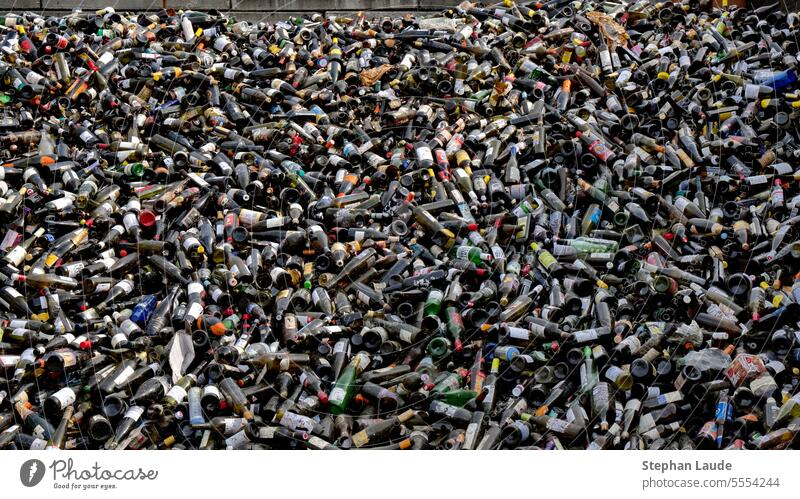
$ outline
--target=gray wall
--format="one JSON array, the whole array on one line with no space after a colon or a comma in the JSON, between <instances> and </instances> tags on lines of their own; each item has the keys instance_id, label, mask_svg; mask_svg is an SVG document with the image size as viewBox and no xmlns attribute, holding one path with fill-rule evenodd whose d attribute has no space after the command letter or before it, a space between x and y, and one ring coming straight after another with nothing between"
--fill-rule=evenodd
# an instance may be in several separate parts
<instances>
[{"instance_id":1,"label":"gray wall","mask_svg":"<svg viewBox=\"0 0 800 499\"><path fill-rule=\"evenodd\" d=\"M225 13L231 13L238 19L254 21L263 20L281 20L293 15L299 15L317 12L333 15L341 13L363 10L376 17L387 16L400 16L409 12L430 11L437 11L446 6L458 4L460 0L180 0L167 0L167 6L177 9L188 9L199 10L216 9ZM95 10L111 5L118 11L132 11L159 10L162 6L162 0L0 0L0 12L27 10L47 14L63 14L78 6L85 11Z\"/></svg>"}]
</instances>

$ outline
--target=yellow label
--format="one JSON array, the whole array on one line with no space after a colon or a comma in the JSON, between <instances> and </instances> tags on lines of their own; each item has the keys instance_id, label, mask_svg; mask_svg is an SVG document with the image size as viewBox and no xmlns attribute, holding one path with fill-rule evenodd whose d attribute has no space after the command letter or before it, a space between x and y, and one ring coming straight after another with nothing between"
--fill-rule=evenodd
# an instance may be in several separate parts
<instances>
[{"instance_id":1,"label":"yellow label","mask_svg":"<svg viewBox=\"0 0 800 499\"><path fill-rule=\"evenodd\" d=\"M47 256L47 257L45 261L46 266L50 267L51 266L55 264L58 259L57 255L53 253L52 253Z\"/></svg>"},{"instance_id":2,"label":"yellow label","mask_svg":"<svg viewBox=\"0 0 800 499\"><path fill-rule=\"evenodd\" d=\"M549 252L543 249L538 255L538 259L541 264L546 268L548 268L557 263L555 257Z\"/></svg>"},{"instance_id":3,"label":"yellow label","mask_svg":"<svg viewBox=\"0 0 800 499\"><path fill-rule=\"evenodd\" d=\"M365 431L361 431L352 437L353 446L360 447L365 445L370 441Z\"/></svg>"}]
</instances>

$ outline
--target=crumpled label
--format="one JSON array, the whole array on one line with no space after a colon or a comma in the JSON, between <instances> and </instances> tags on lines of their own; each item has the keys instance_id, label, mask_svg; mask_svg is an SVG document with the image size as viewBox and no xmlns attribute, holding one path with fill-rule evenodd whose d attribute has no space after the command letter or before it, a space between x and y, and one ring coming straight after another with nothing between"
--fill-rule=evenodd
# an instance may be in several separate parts
<instances>
[{"instance_id":1,"label":"crumpled label","mask_svg":"<svg viewBox=\"0 0 800 499\"><path fill-rule=\"evenodd\" d=\"M390 64L383 64L382 66L361 71L360 76L361 81L364 86L371 86L381 79L383 75L387 72L392 69L393 66Z\"/></svg>"},{"instance_id":2,"label":"crumpled label","mask_svg":"<svg viewBox=\"0 0 800 499\"><path fill-rule=\"evenodd\" d=\"M754 355L746 354L740 354L731 362L730 366L726 369L725 374L733 386L737 387L742 385L748 379L754 378L765 372L766 368L760 358Z\"/></svg>"},{"instance_id":3,"label":"crumpled label","mask_svg":"<svg viewBox=\"0 0 800 499\"><path fill-rule=\"evenodd\" d=\"M190 335L183 331L177 331L171 342L169 350L169 364L172 371L173 382L176 383L185 372L194 359L195 355L194 346Z\"/></svg>"},{"instance_id":4,"label":"crumpled label","mask_svg":"<svg viewBox=\"0 0 800 499\"><path fill-rule=\"evenodd\" d=\"M442 30L444 31L455 32L457 27L457 23L456 19L441 17L431 17L429 18L424 18L419 20L420 29Z\"/></svg>"},{"instance_id":5,"label":"crumpled label","mask_svg":"<svg viewBox=\"0 0 800 499\"><path fill-rule=\"evenodd\" d=\"M629 37L623 27L607 14L596 11L591 11L586 13L586 17L592 22L598 25L599 30L603 36L607 39L612 46L617 45L626 45Z\"/></svg>"}]
</instances>

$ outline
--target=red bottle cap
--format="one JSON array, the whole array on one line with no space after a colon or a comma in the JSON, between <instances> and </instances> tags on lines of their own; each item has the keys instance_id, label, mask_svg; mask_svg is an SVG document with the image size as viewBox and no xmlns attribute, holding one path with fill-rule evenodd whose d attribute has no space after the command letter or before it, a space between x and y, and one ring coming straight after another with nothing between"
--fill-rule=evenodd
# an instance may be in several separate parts
<instances>
[{"instance_id":1,"label":"red bottle cap","mask_svg":"<svg viewBox=\"0 0 800 499\"><path fill-rule=\"evenodd\" d=\"M156 214L149 210L142 210L139 214L139 222L141 226L145 227L149 227L153 226L156 222Z\"/></svg>"}]
</instances>

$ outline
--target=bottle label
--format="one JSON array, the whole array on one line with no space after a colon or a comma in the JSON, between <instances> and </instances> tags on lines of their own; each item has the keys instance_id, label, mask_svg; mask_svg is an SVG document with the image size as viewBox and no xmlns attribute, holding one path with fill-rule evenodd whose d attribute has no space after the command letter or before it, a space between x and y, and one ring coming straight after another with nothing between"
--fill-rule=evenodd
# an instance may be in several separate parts
<instances>
[{"instance_id":1,"label":"bottle label","mask_svg":"<svg viewBox=\"0 0 800 499\"><path fill-rule=\"evenodd\" d=\"M326 441L318 437L311 435L307 442L307 446L312 449L324 449L330 446Z\"/></svg>"},{"instance_id":2,"label":"bottle label","mask_svg":"<svg viewBox=\"0 0 800 499\"><path fill-rule=\"evenodd\" d=\"M431 151L429 147L421 147L416 149L417 154L418 162L422 163L423 162L433 162L433 156Z\"/></svg>"},{"instance_id":3,"label":"bottle label","mask_svg":"<svg viewBox=\"0 0 800 499\"><path fill-rule=\"evenodd\" d=\"M269 426L267 427L263 427L259 429L259 439L264 440L269 440L273 439L277 428L273 426Z\"/></svg>"},{"instance_id":4,"label":"bottle label","mask_svg":"<svg viewBox=\"0 0 800 499\"><path fill-rule=\"evenodd\" d=\"M618 378L624 374L624 371L620 368L616 366L609 366L606 372L606 376L610 381L616 382Z\"/></svg>"},{"instance_id":5,"label":"bottle label","mask_svg":"<svg viewBox=\"0 0 800 499\"><path fill-rule=\"evenodd\" d=\"M200 295L202 294L204 289L202 285L198 282L192 282L188 284L187 289L189 295L191 295L195 294Z\"/></svg>"},{"instance_id":6,"label":"bottle label","mask_svg":"<svg viewBox=\"0 0 800 499\"><path fill-rule=\"evenodd\" d=\"M597 339L598 336L596 331L593 329L588 329L590 330L580 331L574 332L573 335L576 342L580 343L589 342Z\"/></svg>"},{"instance_id":7,"label":"bottle label","mask_svg":"<svg viewBox=\"0 0 800 499\"><path fill-rule=\"evenodd\" d=\"M400 340L405 342L407 343L411 343L413 342L415 338L415 334L411 331L406 329L401 329L399 335Z\"/></svg>"},{"instance_id":8,"label":"bottle label","mask_svg":"<svg viewBox=\"0 0 800 499\"><path fill-rule=\"evenodd\" d=\"M139 420L144 412L144 408L140 406L133 406L128 409L123 417L135 421Z\"/></svg>"},{"instance_id":9,"label":"bottle label","mask_svg":"<svg viewBox=\"0 0 800 499\"><path fill-rule=\"evenodd\" d=\"M203 307L200 303L194 302L188 309L186 314L186 318L191 320L192 322L201 316L203 311Z\"/></svg>"},{"instance_id":10,"label":"bottle label","mask_svg":"<svg viewBox=\"0 0 800 499\"><path fill-rule=\"evenodd\" d=\"M228 45L229 41L227 37L223 36L220 36L215 39L215 41L213 45L214 49L218 51L224 51L225 47Z\"/></svg>"},{"instance_id":11,"label":"bottle label","mask_svg":"<svg viewBox=\"0 0 800 499\"><path fill-rule=\"evenodd\" d=\"M69 387L65 387L50 396L58 402L59 406L62 410L74 403L76 399L76 395L74 391Z\"/></svg>"},{"instance_id":12,"label":"bottle label","mask_svg":"<svg viewBox=\"0 0 800 499\"><path fill-rule=\"evenodd\" d=\"M183 240L183 248L187 251L192 251L193 248L196 248L200 246L200 242L197 238L192 236L188 236L187 238Z\"/></svg>"},{"instance_id":13,"label":"bottle label","mask_svg":"<svg viewBox=\"0 0 800 499\"><path fill-rule=\"evenodd\" d=\"M133 291L134 285L132 281L127 279L124 280L119 282L116 286L117 286L122 289L122 290L125 294L129 294Z\"/></svg>"},{"instance_id":14,"label":"bottle label","mask_svg":"<svg viewBox=\"0 0 800 499\"><path fill-rule=\"evenodd\" d=\"M251 210L245 209L241 209L239 213L239 222L243 225L251 225L257 223L261 216L261 213Z\"/></svg>"},{"instance_id":15,"label":"bottle label","mask_svg":"<svg viewBox=\"0 0 800 499\"><path fill-rule=\"evenodd\" d=\"M129 231L133 228L139 226L137 214L130 212L123 217L123 224L126 230Z\"/></svg>"},{"instance_id":16,"label":"bottle label","mask_svg":"<svg viewBox=\"0 0 800 499\"><path fill-rule=\"evenodd\" d=\"M33 428L32 435L38 439L43 439L46 433L44 428L40 425L38 423L34 429Z\"/></svg>"},{"instance_id":17,"label":"bottle label","mask_svg":"<svg viewBox=\"0 0 800 499\"><path fill-rule=\"evenodd\" d=\"M135 323L129 319L128 319L120 325L120 329L124 334L129 335L139 330L140 330L139 326Z\"/></svg>"},{"instance_id":18,"label":"bottle label","mask_svg":"<svg viewBox=\"0 0 800 499\"><path fill-rule=\"evenodd\" d=\"M85 130L79 134L80 138L85 142L89 142L93 139L93 135L89 130Z\"/></svg>"},{"instance_id":19,"label":"bottle label","mask_svg":"<svg viewBox=\"0 0 800 499\"><path fill-rule=\"evenodd\" d=\"M754 100L758 98L760 89L760 85L750 84L746 84L744 89L745 99L750 100Z\"/></svg>"},{"instance_id":20,"label":"bottle label","mask_svg":"<svg viewBox=\"0 0 800 499\"><path fill-rule=\"evenodd\" d=\"M639 432L643 433L649 431L655 426L655 422L653 417L651 413L646 413L640 417L639 426Z\"/></svg>"},{"instance_id":21,"label":"bottle label","mask_svg":"<svg viewBox=\"0 0 800 499\"><path fill-rule=\"evenodd\" d=\"M507 327L508 336L513 339L527 341L530 339L529 331L525 328L513 327Z\"/></svg>"},{"instance_id":22,"label":"bottle label","mask_svg":"<svg viewBox=\"0 0 800 499\"><path fill-rule=\"evenodd\" d=\"M30 450L43 450L47 448L48 442L48 441L44 439L37 438L31 443Z\"/></svg>"},{"instance_id":23,"label":"bottle label","mask_svg":"<svg viewBox=\"0 0 800 499\"><path fill-rule=\"evenodd\" d=\"M339 403L343 402L346 396L345 390L340 387L336 387L329 393L329 403Z\"/></svg>"},{"instance_id":24,"label":"bottle label","mask_svg":"<svg viewBox=\"0 0 800 499\"><path fill-rule=\"evenodd\" d=\"M505 254L503 250L500 246L496 245L492 245L491 248L492 255L495 260L501 260L505 258Z\"/></svg>"},{"instance_id":25,"label":"bottle label","mask_svg":"<svg viewBox=\"0 0 800 499\"><path fill-rule=\"evenodd\" d=\"M86 266L84 261L80 261L74 263L62 266L62 268L66 268L68 277L75 277L79 275L79 274Z\"/></svg>"},{"instance_id":26,"label":"bottle label","mask_svg":"<svg viewBox=\"0 0 800 499\"><path fill-rule=\"evenodd\" d=\"M436 411L449 417L454 417L457 411L457 407L447 404L441 403L436 404L432 404L432 409Z\"/></svg>"},{"instance_id":27,"label":"bottle label","mask_svg":"<svg viewBox=\"0 0 800 499\"><path fill-rule=\"evenodd\" d=\"M166 397L169 397L179 403L186 398L187 394L186 390L182 387L178 385L175 385L167 392Z\"/></svg>"},{"instance_id":28,"label":"bottle label","mask_svg":"<svg viewBox=\"0 0 800 499\"><path fill-rule=\"evenodd\" d=\"M539 262L547 269L548 269L557 264L557 262L555 258L552 254L544 250L539 253L538 258Z\"/></svg>"},{"instance_id":29,"label":"bottle label","mask_svg":"<svg viewBox=\"0 0 800 499\"><path fill-rule=\"evenodd\" d=\"M20 246L16 246L9 252L5 259L10 262L18 266L22 260L25 256L27 252L24 247Z\"/></svg>"},{"instance_id":30,"label":"bottle label","mask_svg":"<svg viewBox=\"0 0 800 499\"><path fill-rule=\"evenodd\" d=\"M115 386L120 386L126 382L135 371L132 365L128 365L117 375L113 382Z\"/></svg>"},{"instance_id":31,"label":"bottle label","mask_svg":"<svg viewBox=\"0 0 800 499\"><path fill-rule=\"evenodd\" d=\"M530 430L528 426L527 425L520 422L517 422L515 425L520 434L521 440L523 442L527 440L530 435Z\"/></svg>"},{"instance_id":32,"label":"bottle label","mask_svg":"<svg viewBox=\"0 0 800 499\"><path fill-rule=\"evenodd\" d=\"M300 429L308 431L312 430L314 426L314 421L308 417L289 412L285 412L280 422L282 425L292 430L296 429Z\"/></svg>"},{"instance_id":33,"label":"bottle label","mask_svg":"<svg viewBox=\"0 0 800 499\"><path fill-rule=\"evenodd\" d=\"M555 418L548 419L546 424L546 428L557 433L564 433L568 430L569 422L567 421Z\"/></svg>"},{"instance_id":34,"label":"bottle label","mask_svg":"<svg viewBox=\"0 0 800 499\"><path fill-rule=\"evenodd\" d=\"M353 444L357 447L361 447L369 443L369 437L365 431L361 431L352 436L352 440Z\"/></svg>"},{"instance_id":35,"label":"bottle label","mask_svg":"<svg viewBox=\"0 0 800 499\"><path fill-rule=\"evenodd\" d=\"M241 429L243 425L243 418L226 418L224 422L224 426L223 433L227 435L232 433Z\"/></svg>"},{"instance_id":36,"label":"bottle label","mask_svg":"<svg viewBox=\"0 0 800 499\"><path fill-rule=\"evenodd\" d=\"M72 199L68 197L63 197L57 199L50 202L51 207L56 210L61 210L67 207L72 205Z\"/></svg>"},{"instance_id":37,"label":"bottle label","mask_svg":"<svg viewBox=\"0 0 800 499\"><path fill-rule=\"evenodd\" d=\"M118 348L126 342L127 342L128 338L124 333L120 332L112 336L111 343L112 348Z\"/></svg>"},{"instance_id":38,"label":"bottle label","mask_svg":"<svg viewBox=\"0 0 800 499\"><path fill-rule=\"evenodd\" d=\"M60 356L62 360L63 366L66 368L74 366L77 364L77 356L73 352L67 351L60 352Z\"/></svg>"},{"instance_id":39,"label":"bottle label","mask_svg":"<svg viewBox=\"0 0 800 499\"><path fill-rule=\"evenodd\" d=\"M205 397L209 395L218 399L221 399L221 394L219 390L216 386L212 385L208 385L203 388L203 397Z\"/></svg>"},{"instance_id":40,"label":"bottle label","mask_svg":"<svg viewBox=\"0 0 800 499\"><path fill-rule=\"evenodd\" d=\"M242 430L230 437L225 440L226 446L233 448L236 448L250 442L250 440L247 436L244 430Z\"/></svg>"}]
</instances>

